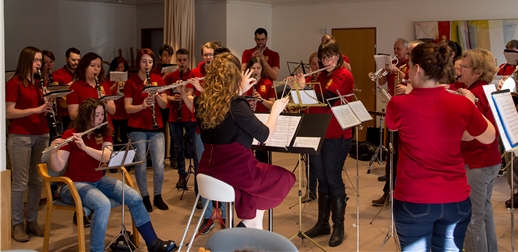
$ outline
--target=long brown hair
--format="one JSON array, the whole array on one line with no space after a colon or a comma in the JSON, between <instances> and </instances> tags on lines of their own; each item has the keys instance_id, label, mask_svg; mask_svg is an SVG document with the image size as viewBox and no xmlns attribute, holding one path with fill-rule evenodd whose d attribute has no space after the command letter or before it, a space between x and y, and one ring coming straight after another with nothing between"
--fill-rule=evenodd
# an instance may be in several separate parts
<instances>
[{"instance_id":1,"label":"long brown hair","mask_svg":"<svg viewBox=\"0 0 518 252\"><path fill-rule=\"evenodd\" d=\"M247 69L251 69L251 68L255 63L259 63L261 67L261 71L260 76L262 78L266 78L267 76L265 70L264 65L260 57L258 56L253 56L248 62L246 68Z\"/></svg>"},{"instance_id":2,"label":"long brown hair","mask_svg":"<svg viewBox=\"0 0 518 252\"><path fill-rule=\"evenodd\" d=\"M27 76L31 76L31 81L34 82L32 79L34 78L34 74L32 71L34 59L36 53L41 53L41 50L35 47L29 46L23 49L20 54L15 73L13 76L13 78L17 77L22 80L22 84L25 88L26 87L32 82L27 81ZM43 54L42 56L42 62L43 60ZM43 66L43 61L42 63L42 68Z\"/></svg>"},{"instance_id":3,"label":"long brown hair","mask_svg":"<svg viewBox=\"0 0 518 252\"><path fill-rule=\"evenodd\" d=\"M334 54L338 55L338 59L337 64L335 67L335 69L341 68L344 64L344 59L343 61L342 53L338 44L334 39L328 39L330 40L326 40L321 43L318 49L319 67L320 68L324 68L324 65L322 64L321 59L326 56L330 56Z\"/></svg>"},{"instance_id":4,"label":"long brown hair","mask_svg":"<svg viewBox=\"0 0 518 252\"><path fill-rule=\"evenodd\" d=\"M438 44L430 43L426 43L420 44L414 47L411 52L410 56L411 64L418 65L422 68L425 73L425 80L430 79L440 83L447 84L451 83L453 79L454 70L451 55L453 54L453 50L450 48L446 42L442 42Z\"/></svg>"},{"instance_id":5,"label":"long brown hair","mask_svg":"<svg viewBox=\"0 0 518 252\"><path fill-rule=\"evenodd\" d=\"M105 112L103 122L107 122L107 116L105 108L104 103L96 99L88 98L79 106L77 119L73 121L72 120L70 128L74 128L77 133L83 132L93 127L93 122L95 115L95 111L98 106L102 106ZM101 134L103 136L107 136L112 134L112 130L109 124L103 126L95 131L97 134Z\"/></svg>"},{"instance_id":6,"label":"long brown hair","mask_svg":"<svg viewBox=\"0 0 518 252\"><path fill-rule=\"evenodd\" d=\"M222 122L230 109L231 102L238 94L242 77L241 74L241 63L237 57L230 53L223 53L218 55L208 67L207 74L204 81L206 87L203 93L201 94L196 109L197 117L201 119L201 129L207 129L214 128Z\"/></svg>"}]
</instances>

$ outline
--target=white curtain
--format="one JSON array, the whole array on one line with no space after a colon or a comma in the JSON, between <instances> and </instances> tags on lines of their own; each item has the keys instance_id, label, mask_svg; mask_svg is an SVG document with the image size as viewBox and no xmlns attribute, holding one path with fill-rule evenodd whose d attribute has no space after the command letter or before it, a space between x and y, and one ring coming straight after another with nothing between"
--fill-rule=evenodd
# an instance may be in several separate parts
<instances>
[{"instance_id":1,"label":"white curtain","mask_svg":"<svg viewBox=\"0 0 518 252\"><path fill-rule=\"evenodd\" d=\"M164 44L172 45L175 51L182 47L190 51L191 70L196 66L195 56L196 52L194 47L195 35L195 0L164 0ZM173 61L175 61L177 57L173 57Z\"/></svg>"}]
</instances>

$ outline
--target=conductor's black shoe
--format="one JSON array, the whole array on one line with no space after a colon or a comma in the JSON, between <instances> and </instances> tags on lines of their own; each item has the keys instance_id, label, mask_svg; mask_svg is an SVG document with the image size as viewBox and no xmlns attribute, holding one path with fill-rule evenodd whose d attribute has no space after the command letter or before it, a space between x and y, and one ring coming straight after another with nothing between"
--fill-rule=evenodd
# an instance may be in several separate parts
<instances>
[{"instance_id":1,"label":"conductor's black shoe","mask_svg":"<svg viewBox=\"0 0 518 252\"><path fill-rule=\"evenodd\" d=\"M91 224L89 220L86 216L83 216L83 222L84 228L88 228L92 225ZM77 226L77 216L75 212L74 211L73 220L73 224Z\"/></svg>"},{"instance_id":2,"label":"conductor's black shoe","mask_svg":"<svg viewBox=\"0 0 518 252\"><path fill-rule=\"evenodd\" d=\"M161 210L168 210L169 208L165 202L163 200L160 194L154 196L154 200L153 202L155 207L156 207Z\"/></svg>"},{"instance_id":3,"label":"conductor's black shoe","mask_svg":"<svg viewBox=\"0 0 518 252\"><path fill-rule=\"evenodd\" d=\"M148 247L148 252L165 252L176 251L178 248L175 242L171 240L166 241L160 240L162 239L158 239L153 242L151 247L149 249Z\"/></svg>"},{"instance_id":4,"label":"conductor's black shoe","mask_svg":"<svg viewBox=\"0 0 518 252\"><path fill-rule=\"evenodd\" d=\"M386 177L387 176L383 175L378 177L378 181L386 181Z\"/></svg>"}]
</instances>

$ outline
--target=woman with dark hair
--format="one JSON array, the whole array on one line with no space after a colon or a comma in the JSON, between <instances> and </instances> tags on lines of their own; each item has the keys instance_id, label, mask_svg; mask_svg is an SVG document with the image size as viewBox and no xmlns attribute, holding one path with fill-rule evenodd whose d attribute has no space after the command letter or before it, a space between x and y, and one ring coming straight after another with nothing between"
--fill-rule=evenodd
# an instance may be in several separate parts
<instances>
[{"instance_id":1,"label":"woman with dark hair","mask_svg":"<svg viewBox=\"0 0 518 252\"><path fill-rule=\"evenodd\" d=\"M243 221L237 226L242 227L262 229L262 218L265 210L279 205L289 192L295 181L294 175L284 168L259 162L255 158L251 149L253 137L266 143L270 140L274 133L278 117L288 102L287 98L280 99L273 103L268 121L264 124L258 120L250 109L246 98L242 96L255 83L255 79L251 78L251 72L242 73L239 59L230 53L222 53L215 58L208 68L203 92L194 99L195 113L200 130L204 148L198 168L198 172L217 178L231 185L236 193L236 211L238 216ZM186 104L192 104L183 87L179 89Z\"/></svg>"},{"instance_id":2,"label":"woman with dark hair","mask_svg":"<svg viewBox=\"0 0 518 252\"><path fill-rule=\"evenodd\" d=\"M344 238L344 224L346 203L347 195L346 197L345 186L342 177L342 170L351 145L352 133L351 127L343 130L333 115L327 130L320 153L316 155L310 155L310 160L311 164L315 169L318 181L318 220L314 227L305 233L311 238L324 235L330 235L330 229L329 221L330 213L333 223L333 231L329 241L329 246L334 247L339 246L342 242ZM334 39L330 39L321 43L318 49L319 67L328 69L318 74L317 81L321 84L315 86L315 90L321 102L327 103L328 99L336 98L340 95L348 95L353 94L354 80L351 72L344 67L343 55L338 44ZM308 113L332 114L330 106L325 107L311 108ZM295 77L303 89L306 81L301 73ZM335 99L331 101L332 105L338 105L341 99ZM351 95L344 99L351 101Z\"/></svg>"},{"instance_id":3,"label":"woman with dark hair","mask_svg":"<svg viewBox=\"0 0 518 252\"><path fill-rule=\"evenodd\" d=\"M462 142L461 147L461 153L465 163L465 167L469 184L471 188L470 199L473 207L471 221L467 229L465 247L467 251L474 251L478 250L487 251L498 251L497 238L493 216L493 210L491 200L492 192L494 183L500 169L502 161L498 147L498 135L496 135L494 140L488 143L485 143L477 139ZM482 49L473 49L463 52L460 63L460 76L459 81L465 84L468 90L472 92L478 99L476 106L478 109L491 123L495 127L496 123L484 91L483 86L491 82L498 69L495 65L495 60L493 55L488 50Z\"/></svg>"},{"instance_id":4,"label":"woman with dark hair","mask_svg":"<svg viewBox=\"0 0 518 252\"><path fill-rule=\"evenodd\" d=\"M75 82L70 86L69 90L75 90L71 94L67 95L67 105L70 118L73 120L77 117L79 105L88 98L100 99L102 96L111 95L110 86L105 81L104 69L102 65L102 59L97 53L89 52L82 57L78 64L75 74ZM111 115L115 114L116 109L114 101L110 100L105 103L106 111Z\"/></svg>"},{"instance_id":5,"label":"woman with dark hair","mask_svg":"<svg viewBox=\"0 0 518 252\"><path fill-rule=\"evenodd\" d=\"M12 176L11 195L11 206L12 238L18 242L29 242L29 233L42 237L44 234L37 221L38 215L38 209L42 187L42 182L35 167L41 162L41 152L48 146L49 138L49 131L45 117L45 114L52 111L52 104L44 102L39 81L35 78L35 74L42 66L42 52L37 48L29 46L21 51L14 76L5 84L5 111L6 119L11 120L7 140L7 149L10 159ZM24 224L24 193L28 188L25 220L27 225Z\"/></svg>"},{"instance_id":6,"label":"woman with dark hair","mask_svg":"<svg viewBox=\"0 0 518 252\"><path fill-rule=\"evenodd\" d=\"M157 237L147 212L143 204L142 199L136 190L116 179L105 176L102 170L96 170L100 162L108 162L112 153L112 129L108 124L84 135L80 134L107 121L103 103L97 100L88 98L79 106L77 117L71 124L71 128L64 133L62 137L53 141L52 145L62 143L67 137L73 137L73 141L61 147L50 152L50 161L51 169L58 172L66 168L65 175L73 181L81 199L83 205L93 210L93 215L90 236L90 251L104 251L105 244L106 230L111 209L110 199L122 202L122 192L124 189L124 202L129 209L135 225L145 241L149 252L172 251L176 249L175 241L163 241ZM75 204L70 189L66 185L61 188L60 195L62 200L69 204Z\"/></svg>"},{"instance_id":7,"label":"woman with dark hair","mask_svg":"<svg viewBox=\"0 0 518 252\"><path fill-rule=\"evenodd\" d=\"M258 56L253 56L248 62L246 68L252 72L252 77L256 79L256 83L253 88L247 91L244 95L248 96L252 96L256 98L255 102L251 101L253 111L258 112L268 112L272 106L275 100L275 92L272 81L266 78L266 75L261 58ZM265 162L268 160L260 160Z\"/></svg>"},{"instance_id":8,"label":"woman with dark hair","mask_svg":"<svg viewBox=\"0 0 518 252\"><path fill-rule=\"evenodd\" d=\"M147 86L164 86L164 81L161 76L149 72L156 65L156 59L154 53L149 48L143 48L137 52L136 62L138 62L138 73L129 78L125 85L124 92L124 102L126 111L129 117L128 124L129 137L132 142L137 142L142 141L138 144L133 144L139 156L145 159L146 155L147 146L149 146L149 153L151 157L153 170L154 196L153 205L162 210L169 210L161 196L164 177L164 167L165 137L163 131L162 115L159 108L165 108L167 104L166 93L156 94L151 96L147 93L142 93L143 88ZM146 175L146 161L135 166L135 175L137 183L145 205L148 212L153 211L149 196ZM158 127L153 126L155 120ZM142 142L147 140L151 142Z\"/></svg>"},{"instance_id":9,"label":"woman with dark hair","mask_svg":"<svg viewBox=\"0 0 518 252\"><path fill-rule=\"evenodd\" d=\"M397 177L393 205L395 223L402 251L462 251L466 232L471 216L470 188L461 152L461 141L475 139L486 144L495 141L495 128L478 110L474 103L474 95L467 90L460 90L466 97L450 93L439 84L453 71L451 50L446 43L437 44L426 43L418 45L411 51L409 63L409 79L414 89L406 95L392 97L387 106L386 115L386 125L388 129L399 133L399 155ZM449 129L448 134L444 134L445 127Z\"/></svg>"}]
</instances>

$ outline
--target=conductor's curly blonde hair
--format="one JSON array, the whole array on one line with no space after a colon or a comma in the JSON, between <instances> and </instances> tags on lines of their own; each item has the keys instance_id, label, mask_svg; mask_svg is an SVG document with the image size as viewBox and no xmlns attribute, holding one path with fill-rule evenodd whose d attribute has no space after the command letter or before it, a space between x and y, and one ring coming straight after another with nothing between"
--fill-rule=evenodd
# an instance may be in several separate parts
<instances>
[{"instance_id":1,"label":"conductor's curly blonde hair","mask_svg":"<svg viewBox=\"0 0 518 252\"><path fill-rule=\"evenodd\" d=\"M231 53L223 53L218 55L208 67L204 82L205 83L204 92L200 95L196 109L197 109L197 117L201 119L201 129L209 129L214 128L222 122L229 111L232 100L237 96L240 89L240 84L242 79L241 72L241 65L239 59Z\"/></svg>"}]
</instances>

